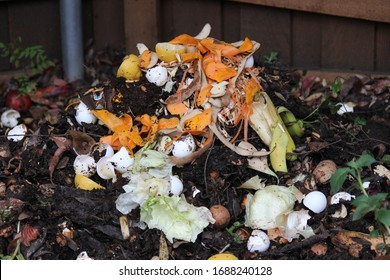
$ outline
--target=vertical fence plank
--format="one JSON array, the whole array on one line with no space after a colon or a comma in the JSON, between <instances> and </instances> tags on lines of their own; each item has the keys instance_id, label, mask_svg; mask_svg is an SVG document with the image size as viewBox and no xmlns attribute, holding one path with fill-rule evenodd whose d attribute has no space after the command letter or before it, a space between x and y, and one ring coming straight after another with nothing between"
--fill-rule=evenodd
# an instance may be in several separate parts
<instances>
[{"instance_id":1,"label":"vertical fence plank","mask_svg":"<svg viewBox=\"0 0 390 280\"><path fill-rule=\"evenodd\" d=\"M377 24L376 35L376 58L375 56L376 62L376 70L390 73L390 24L383 24L379 23Z\"/></svg>"},{"instance_id":2,"label":"vertical fence plank","mask_svg":"<svg viewBox=\"0 0 390 280\"><path fill-rule=\"evenodd\" d=\"M110 46L116 48L120 48L124 47L125 42L124 31L124 16L123 9L124 7L123 0L113 0L109 1L103 0L93 0L93 23L94 37L95 45L96 49L101 49L107 46Z\"/></svg>"},{"instance_id":3,"label":"vertical fence plank","mask_svg":"<svg viewBox=\"0 0 390 280\"><path fill-rule=\"evenodd\" d=\"M241 4L237 3L227 2L223 2L222 11L222 39L227 42L234 42L239 40L242 39L241 36L240 32L241 26Z\"/></svg>"},{"instance_id":4,"label":"vertical fence plank","mask_svg":"<svg viewBox=\"0 0 390 280\"><path fill-rule=\"evenodd\" d=\"M124 0L124 16L126 49L128 53L137 53L136 44L139 43L143 43L150 48L156 44L158 40L158 4L159 0Z\"/></svg>"},{"instance_id":5,"label":"vertical fence plank","mask_svg":"<svg viewBox=\"0 0 390 280\"><path fill-rule=\"evenodd\" d=\"M375 26L373 22L329 16L322 15L322 26L321 59L322 61L321 66L325 68L335 69L374 71L374 42Z\"/></svg>"},{"instance_id":6,"label":"vertical fence plank","mask_svg":"<svg viewBox=\"0 0 390 280\"><path fill-rule=\"evenodd\" d=\"M0 32L0 42L7 44L9 41L9 35L8 28L9 30L8 23L8 3L6 2L0 2L0 27L1 25ZM7 59L0 56L0 71L4 70L9 69L10 66Z\"/></svg>"},{"instance_id":7,"label":"vertical fence plank","mask_svg":"<svg viewBox=\"0 0 390 280\"><path fill-rule=\"evenodd\" d=\"M269 55L272 50L278 52L280 61L286 64L291 64L291 53L290 55L291 47L291 22L290 11L281 9L265 7L262 6L248 5L243 4L241 8L241 37L247 36L256 41L260 42L261 46L260 50L255 55L255 59L262 59L264 55Z\"/></svg>"},{"instance_id":8,"label":"vertical fence plank","mask_svg":"<svg viewBox=\"0 0 390 280\"><path fill-rule=\"evenodd\" d=\"M220 1L194 0L187 0L185 1L179 0L168 1L171 6L171 11L172 19L170 22L171 26L163 26L162 38L163 42L172 39L172 37L185 33L191 35L197 35L206 23L210 23L212 28L210 36L217 38L221 38L222 32L221 4ZM166 1L162 1L165 6L166 2Z\"/></svg>"},{"instance_id":9,"label":"vertical fence plank","mask_svg":"<svg viewBox=\"0 0 390 280\"><path fill-rule=\"evenodd\" d=\"M23 42L23 46L42 45L50 58L61 58L61 41L60 26L59 5L58 1L34 1L33 5L27 2L12 2L9 6L9 28L10 40L14 40L20 36Z\"/></svg>"},{"instance_id":10,"label":"vertical fence plank","mask_svg":"<svg viewBox=\"0 0 390 280\"><path fill-rule=\"evenodd\" d=\"M319 20L321 16L310 13L300 12L293 12L292 23L292 66L299 68L314 69L320 68L321 64L321 21Z\"/></svg>"}]
</instances>

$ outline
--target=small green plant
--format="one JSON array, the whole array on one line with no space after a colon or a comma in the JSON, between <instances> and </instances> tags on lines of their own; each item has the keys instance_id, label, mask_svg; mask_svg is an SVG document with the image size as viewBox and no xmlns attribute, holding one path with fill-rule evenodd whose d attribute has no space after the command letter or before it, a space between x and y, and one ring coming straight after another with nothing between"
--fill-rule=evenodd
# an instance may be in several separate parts
<instances>
[{"instance_id":1,"label":"small green plant","mask_svg":"<svg viewBox=\"0 0 390 280\"><path fill-rule=\"evenodd\" d=\"M277 60L278 58L278 54L279 56L278 52L274 51L270 51L272 52L268 55L269 56L265 55L264 58L267 62L273 62Z\"/></svg>"},{"instance_id":2,"label":"small green plant","mask_svg":"<svg viewBox=\"0 0 390 280\"><path fill-rule=\"evenodd\" d=\"M331 91L335 98L336 96L337 98L337 95L341 92L342 86L344 82L345 81L341 78L336 78L333 83L329 85L329 87Z\"/></svg>"},{"instance_id":3,"label":"small green plant","mask_svg":"<svg viewBox=\"0 0 390 280\"><path fill-rule=\"evenodd\" d=\"M368 154L362 154L357 160L348 162L347 167L339 168L332 176L330 182L331 190L332 194L338 192L342 187L349 176L351 176L355 182L352 186L357 188L361 191L362 195L358 196L352 201L352 205L356 207L355 211L353 215L353 220L357 220L360 219L368 213L373 212L376 221L378 225L378 230L373 231L371 235L378 235L380 232L384 238L385 233L390 234L390 209L387 209L384 205L388 195L387 193L379 193L372 195L368 194L364 186L364 182L361 175L362 169L369 167L376 162L375 158Z\"/></svg>"},{"instance_id":4,"label":"small green plant","mask_svg":"<svg viewBox=\"0 0 390 280\"><path fill-rule=\"evenodd\" d=\"M19 36L16 40L7 44L0 42L0 46L1 56L7 58L9 62L13 67L17 69L22 68L29 69L34 74L42 73L47 67L55 66L54 65L53 61L48 58L44 49L42 45L37 45L31 46L24 48L22 46L22 40Z\"/></svg>"}]
</instances>

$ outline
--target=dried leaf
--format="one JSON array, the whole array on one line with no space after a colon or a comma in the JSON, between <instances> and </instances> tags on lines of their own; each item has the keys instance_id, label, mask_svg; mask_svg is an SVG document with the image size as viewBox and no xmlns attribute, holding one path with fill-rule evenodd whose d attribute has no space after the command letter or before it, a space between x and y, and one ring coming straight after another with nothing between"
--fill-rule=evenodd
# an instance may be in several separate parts
<instances>
[{"instance_id":1,"label":"dried leaf","mask_svg":"<svg viewBox=\"0 0 390 280\"><path fill-rule=\"evenodd\" d=\"M72 144L73 148L78 155L83 154L88 154L90 150L90 149L96 142L94 138L93 138L89 135L87 133L71 129L66 133L69 134L72 138Z\"/></svg>"}]
</instances>

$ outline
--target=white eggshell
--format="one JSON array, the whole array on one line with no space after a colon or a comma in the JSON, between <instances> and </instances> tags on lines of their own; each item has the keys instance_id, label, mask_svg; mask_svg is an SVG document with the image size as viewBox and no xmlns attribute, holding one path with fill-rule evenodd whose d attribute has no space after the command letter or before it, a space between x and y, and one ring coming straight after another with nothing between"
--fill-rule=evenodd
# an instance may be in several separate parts
<instances>
[{"instance_id":1,"label":"white eggshell","mask_svg":"<svg viewBox=\"0 0 390 280\"><path fill-rule=\"evenodd\" d=\"M341 106L337 112L338 115L342 115L346 113L352 113L354 110L354 106L350 103L338 103L335 105L341 105Z\"/></svg>"},{"instance_id":2,"label":"white eggshell","mask_svg":"<svg viewBox=\"0 0 390 280\"><path fill-rule=\"evenodd\" d=\"M110 157L105 156L100 159L99 160L97 163L97 172L100 178L101 177L103 179L112 179L114 183L115 182L117 178L115 172L115 170L113 164L109 161Z\"/></svg>"},{"instance_id":3,"label":"white eggshell","mask_svg":"<svg viewBox=\"0 0 390 280\"><path fill-rule=\"evenodd\" d=\"M168 72L166 68L161 66L157 66L150 69L146 72L146 78L147 78L149 82L156 84L158 86L162 86L167 82L168 78Z\"/></svg>"},{"instance_id":4,"label":"white eggshell","mask_svg":"<svg viewBox=\"0 0 390 280\"><path fill-rule=\"evenodd\" d=\"M172 152L173 156L178 157L178 158L185 157L191 154L195 151L196 145L192 135L188 134L184 139L180 139L173 142L173 147Z\"/></svg>"},{"instance_id":5,"label":"white eggshell","mask_svg":"<svg viewBox=\"0 0 390 280\"><path fill-rule=\"evenodd\" d=\"M331 197L330 204L339 204L340 200L341 199L345 201L351 201L355 196L350 194L346 192L338 192Z\"/></svg>"},{"instance_id":6,"label":"white eggshell","mask_svg":"<svg viewBox=\"0 0 390 280\"><path fill-rule=\"evenodd\" d=\"M27 128L25 124L21 124L14 127L10 130L9 131L7 135L7 139L11 141L17 142L22 140L24 138L27 131Z\"/></svg>"},{"instance_id":7,"label":"white eggshell","mask_svg":"<svg viewBox=\"0 0 390 280\"><path fill-rule=\"evenodd\" d=\"M3 126L12 128L16 126L18 123L18 118L22 117L21 116L19 112L13 109L7 109L1 116L1 122Z\"/></svg>"},{"instance_id":8,"label":"white eggshell","mask_svg":"<svg viewBox=\"0 0 390 280\"><path fill-rule=\"evenodd\" d=\"M97 165L93 157L92 157L88 155L78 155L75 159L73 166L76 174L81 174L87 177L89 177L93 176L96 172Z\"/></svg>"},{"instance_id":9,"label":"white eggshell","mask_svg":"<svg viewBox=\"0 0 390 280\"><path fill-rule=\"evenodd\" d=\"M252 68L254 65L254 60L253 56L249 56L251 57L248 57L245 63L245 68Z\"/></svg>"},{"instance_id":10,"label":"white eggshell","mask_svg":"<svg viewBox=\"0 0 390 280\"><path fill-rule=\"evenodd\" d=\"M95 157L96 153L100 157L104 156L111 157L113 156L115 152L114 151L112 147L108 144L103 142L98 142L91 146L90 150L90 154L94 155Z\"/></svg>"},{"instance_id":11,"label":"white eggshell","mask_svg":"<svg viewBox=\"0 0 390 280\"><path fill-rule=\"evenodd\" d=\"M183 184L181 180L178 177L174 176L170 176L170 192L174 195L180 195L182 193L183 189Z\"/></svg>"},{"instance_id":12,"label":"white eggshell","mask_svg":"<svg viewBox=\"0 0 390 280\"><path fill-rule=\"evenodd\" d=\"M313 191L309 193L308 193L303 200L303 204L309 209L315 213L317 213L317 214L321 212L326 209L327 203L327 199L325 195L322 192L318 191Z\"/></svg>"},{"instance_id":13,"label":"white eggshell","mask_svg":"<svg viewBox=\"0 0 390 280\"><path fill-rule=\"evenodd\" d=\"M81 101L77 107L75 117L76 121L81 125L82 125L82 123L92 124L96 123L97 119L91 112L86 105L82 102Z\"/></svg>"},{"instance_id":14,"label":"white eggshell","mask_svg":"<svg viewBox=\"0 0 390 280\"><path fill-rule=\"evenodd\" d=\"M114 154L109 160L112 164L116 170L123 174L123 173L127 172L128 167L130 167L134 162L134 158L130 157L130 156L125 147L121 147L121 149Z\"/></svg>"},{"instance_id":15,"label":"white eggshell","mask_svg":"<svg viewBox=\"0 0 390 280\"><path fill-rule=\"evenodd\" d=\"M264 232L260 230L253 230L250 237L249 238L247 243L247 247L250 252L264 252L269 249L270 244L270 240L267 234Z\"/></svg>"}]
</instances>

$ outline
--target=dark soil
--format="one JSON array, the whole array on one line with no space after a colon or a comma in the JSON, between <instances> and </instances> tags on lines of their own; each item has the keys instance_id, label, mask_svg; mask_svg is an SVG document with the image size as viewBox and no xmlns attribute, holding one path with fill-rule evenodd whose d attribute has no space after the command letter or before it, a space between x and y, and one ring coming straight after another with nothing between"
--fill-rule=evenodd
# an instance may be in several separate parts
<instances>
[{"instance_id":1,"label":"dark soil","mask_svg":"<svg viewBox=\"0 0 390 280\"><path fill-rule=\"evenodd\" d=\"M30 110L22 113L21 122L27 123L29 134L25 141L11 142L5 138L7 130L4 126L0 130L0 210L1 214L0 235L0 255L11 255L15 247L14 238L19 226L30 225L39 230L39 236L28 245L22 245L22 253L25 259L50 259L73 260L84 250L94 259L149 259L159 255L161 231L134 226L140 216L136 210L129 215L130 227L130 239L123 240L118 219L122 214L115 209L115 202L126 181L120 178L116 183L93 177L95 181L105 186L105 190L86 191L75 188L73 164L76 155L72 149L65 150L61 155L51 178L49 168L52 158L58 147L52 136L59 136L71 139L67 133L70 128L86 132L98 141L99 137L108 133L107 129L100 125L79 125L74 119L75 111L72 106L64 110L71 100L80 95L90 108L100 105L118 114L128 113L134 116L146 113L153 114L163 109L161 89L149 83L144 79L136 83L127 84L124 80L113 77L109 72L103 82L96 87L104 87L104 97L97 102L83 94L89 87L88 83L75 85L64 94L46 97L50 102L44 104L35 102ZM308 85L301 82L307 78L276 63L264 63L264 69L260 75L262 85L275 104L287 107L300 119L307 117L314 109L318 110L307 119L308 125L302 138L296 139L298 159L289 163L289 173L280 174L280 185L284 185L300 174L310 174L320 160L330 159L340 166L366 152L370 153L379 159L390 150L389 79L364 76L354 76L347 80L338 96L332 97L330 88L317 81ZM271 241L271 248L264 253L250 253L247 249L245 240L239 242L227 231L236 222L244 222L245 210L241 204L248 191L237 187L254 175L259 175L268 184L277 184L276 178L248 169L246 158L238 155L216 139L211 148L197 160L182 167L174 167L174 171L184 183L184 194L193 205L210 207L215 204L221 204L228 208L231 215L231 223L225 229L216 229L211 226L207 227L194 243L168 242L169 259L205 259L221 251L231 252L240 259L374 259L380 254L371 248L371 243L361 238L355 238L352 245L338 242L335 237L342 230L369 234L377 226L373 214L356 221L352 221L353 206L346 201L348 215L344 220L330 217L336 207L330 206L320 214L311 213L309 224L317 234L307 239L299 238L285 244L279 237ZM370 192L389 192L389 179L375 174L370 167L363 171L362 176L371 178ZM340 101L357 103L355 112L340 116L331 109ZM311 249L314 244L323 244L328 249L324 255L318 255ZM258 147L265 147L250 128L249 141ZM329 197L331 192L329 184L315 186ZM303 182L295 184L304 194L311 190ZM308 97L320 92L329 98L322 100ZM343 189L359 196L358 191L347 186ZM356 123L356 116L367 122L362 125ZM200 189L200 194L192 198L194 188ZM241 231L250 233L252 229L241 226ZM303 209L304 205L296 203L296 209ZM73 235L65 236L64 229L70 231ZM119 91L123 96L117 97Z\"/></svg>"}]
</instances>

